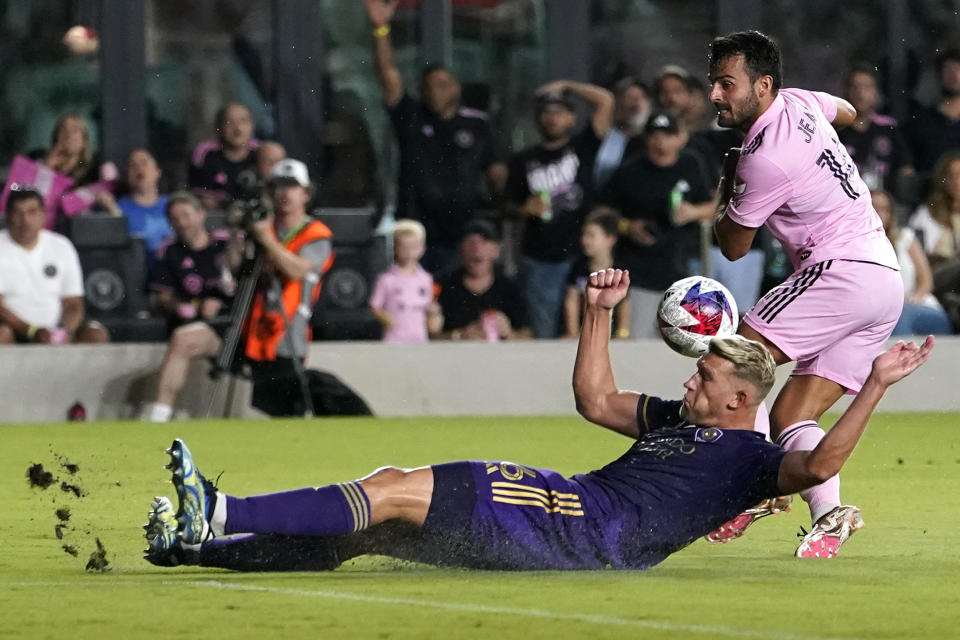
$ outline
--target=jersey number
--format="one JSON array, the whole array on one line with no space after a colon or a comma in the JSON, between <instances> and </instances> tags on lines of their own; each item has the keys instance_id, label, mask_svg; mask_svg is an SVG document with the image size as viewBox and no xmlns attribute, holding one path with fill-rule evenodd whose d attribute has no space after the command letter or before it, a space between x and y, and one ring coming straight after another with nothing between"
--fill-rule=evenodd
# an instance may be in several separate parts
<instances>
[{"instance_id":1,"label":"jersey number","mask_svg":"<svg viewBox=\"0 0 960 640\"><path fill-rule=\"evenodd\" d=\"M837 160L832 151L824 149L817 161L818 166L826 166L839 181L844 193L851 199L856 200L860 195L854 190L849 181L852 163L847 163L846 167Z\"/></svg>"}]
</instances>

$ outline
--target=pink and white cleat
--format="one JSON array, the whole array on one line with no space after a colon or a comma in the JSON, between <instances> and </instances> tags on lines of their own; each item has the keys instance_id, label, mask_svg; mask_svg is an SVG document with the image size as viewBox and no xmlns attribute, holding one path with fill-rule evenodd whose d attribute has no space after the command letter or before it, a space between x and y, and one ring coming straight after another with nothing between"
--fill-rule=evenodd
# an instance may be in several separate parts
<instances>
[{"instance_id":1,"label":"pink and white cleat","mask_svg":"<svg viewBox=\"0 0 960 640\"><path fill-rule=\"evenodd\" d=\"M836 556L842 544L856 531L865 526L858 507L850 505L840 505L824 515L815 523L810 532L805 534L794 555L799 558L832 558Z\"/></svg>"},{"instance_id":2,"label":"pink and white cleat","mask_svg":"<svg viewBox=\"0 0 960 640\"><path fill-rule=\"evenodd\" d=\"M711 543L726 543L743 535L748 527L757 520L767 516L790 511L793 496L783 496L765 500L756 506L742 513L705 536L706 540Z\"/></svg>"}]
</instances>

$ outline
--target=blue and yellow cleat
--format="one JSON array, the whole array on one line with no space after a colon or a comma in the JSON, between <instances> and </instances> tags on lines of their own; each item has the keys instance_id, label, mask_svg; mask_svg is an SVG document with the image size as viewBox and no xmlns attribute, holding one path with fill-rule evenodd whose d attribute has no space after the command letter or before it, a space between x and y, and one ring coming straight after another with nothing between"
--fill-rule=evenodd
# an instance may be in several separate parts
<instances>
[{"instance_id":1,"label":"blue and yellow cleat","mask_svg":"<svg viewBox=\"0 0 960 640\"><path fill-rule=\"evenodd\" d=\"M147 547L144 558L154 565L168 567L177 566L183 563L181 555L180 537L177 532L177 521L175 516L172 502L166 497L155 497L148 515L148 521L144 526Z\"/></svg>"},{"instance_id":2,"label":"blue and yellow cleat","mask_svg":"<svg viewBox=\"0 0 960 640\"><path fill-rule=\"evenodd\" d=\"M177 533L185 544L199 544L213 536L209 523L216 499L216 487L202 475L196 467L190 451L182 440L176 438L167 452L170 456L172 462L166 467L172 471L172 481L176 490L179 502L175 518L177 522Z\"/></svg>"}]
</instances>

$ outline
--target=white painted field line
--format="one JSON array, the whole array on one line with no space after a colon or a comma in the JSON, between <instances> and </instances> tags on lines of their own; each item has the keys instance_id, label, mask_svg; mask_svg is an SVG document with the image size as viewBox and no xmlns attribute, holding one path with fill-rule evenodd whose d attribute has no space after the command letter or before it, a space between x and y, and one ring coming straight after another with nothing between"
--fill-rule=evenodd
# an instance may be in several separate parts
<instances>
[{"instance_id":1,"label":"white painted field line","mask_svg":"<svg viewBox=\"0 0 960 640\"><path fill-rule=\"evenodd\" d=\"M189 581L162 581L164 586L208 588L226 591L267 593L271 594L368 603L490 615L511 615L521 617L580 622L599 626L618 627L741 638L759 638L775 640L853 640L848 637L815 635L769 630L753 630L712 625L682 624L652 620L641 620L598 614L560 612L535 608L506 607L469 603L374 596L347 592L276 587L230 583L215 580ZM5 587L44 587L67 586L73 587L106 586L112 587L135 586L156 586L156 582L117 580L104 581L95 579L88 581L9 582L0 584Z\"/></svg>"}]
</instances>

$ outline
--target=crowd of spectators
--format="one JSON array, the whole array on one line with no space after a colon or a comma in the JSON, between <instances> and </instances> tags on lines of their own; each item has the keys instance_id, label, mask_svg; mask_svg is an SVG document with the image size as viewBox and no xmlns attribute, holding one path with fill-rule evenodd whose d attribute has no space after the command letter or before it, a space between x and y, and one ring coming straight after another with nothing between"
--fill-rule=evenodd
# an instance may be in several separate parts
<instances>
[{"instance_id":1,"label":"crowd of spectators","mask_svg":"<svg viewBox=\"0 0 960 640\"><path fill-rule=\"evenodd\" d=\"M401 342L575 337L579 329L583 283L590 271L613 266L631 270L631 292L614 315L616 338L655 336L655 310L663 290L676 279L703 272L728 285L744 312L776 279L777 243L760 232L749 254L732 264L708 240L723 153L739 143L737 132L718 128L702 81L679 65L664 66L648 83L635 76L620 77L607 88L559 79L531 91L532 118L541 140L508 156L488 114L461 106L461 87L452 70L434 65L424 68L416 96L406 87L395 61L389 32L396 1L367 0L376 74L400 153L393 239L394 264L376 278L368 306L382 326L384 341ZM217 351L236 282L241 241L208 223L207 212L229 212L257 186L275 187L278 174L299 191L287 193L305 212L313 189L302 163L288 159L280 142L258 139L249 108L231 101L217 112L212 139L199 143L189 160L186 185L168 185L151 149L133 149L121 170L97 157L86 119L70 112L58 118L47 148L27 152L15 159L2 199L8 230L0 232L0 342L107 341L104 327L84 321L79 263L65 248L64 221L91 210L124 217L131 235L144 241L153 314L167 318L173 339L165 364L168 378L157 399L163 415L170 408L188 359ZM935 64L942 98L935 104L917 107L903 128L885 112L878 75L873 65L851 64L845 79L845 96L859 112L855 123L838 134L872 192L875 207L900 258L907 297L898 333L951 333L960 325L960 49L941 52ZM294 272L300 267L275 250L276 267ZM503 252L515 252L517 274L503 270ZM247 228L272 247L276 234ZM309 257L322 275L328 254ZM519 239L503 234L510 227L520 230Z\"/></svg>"}]
</instances>

